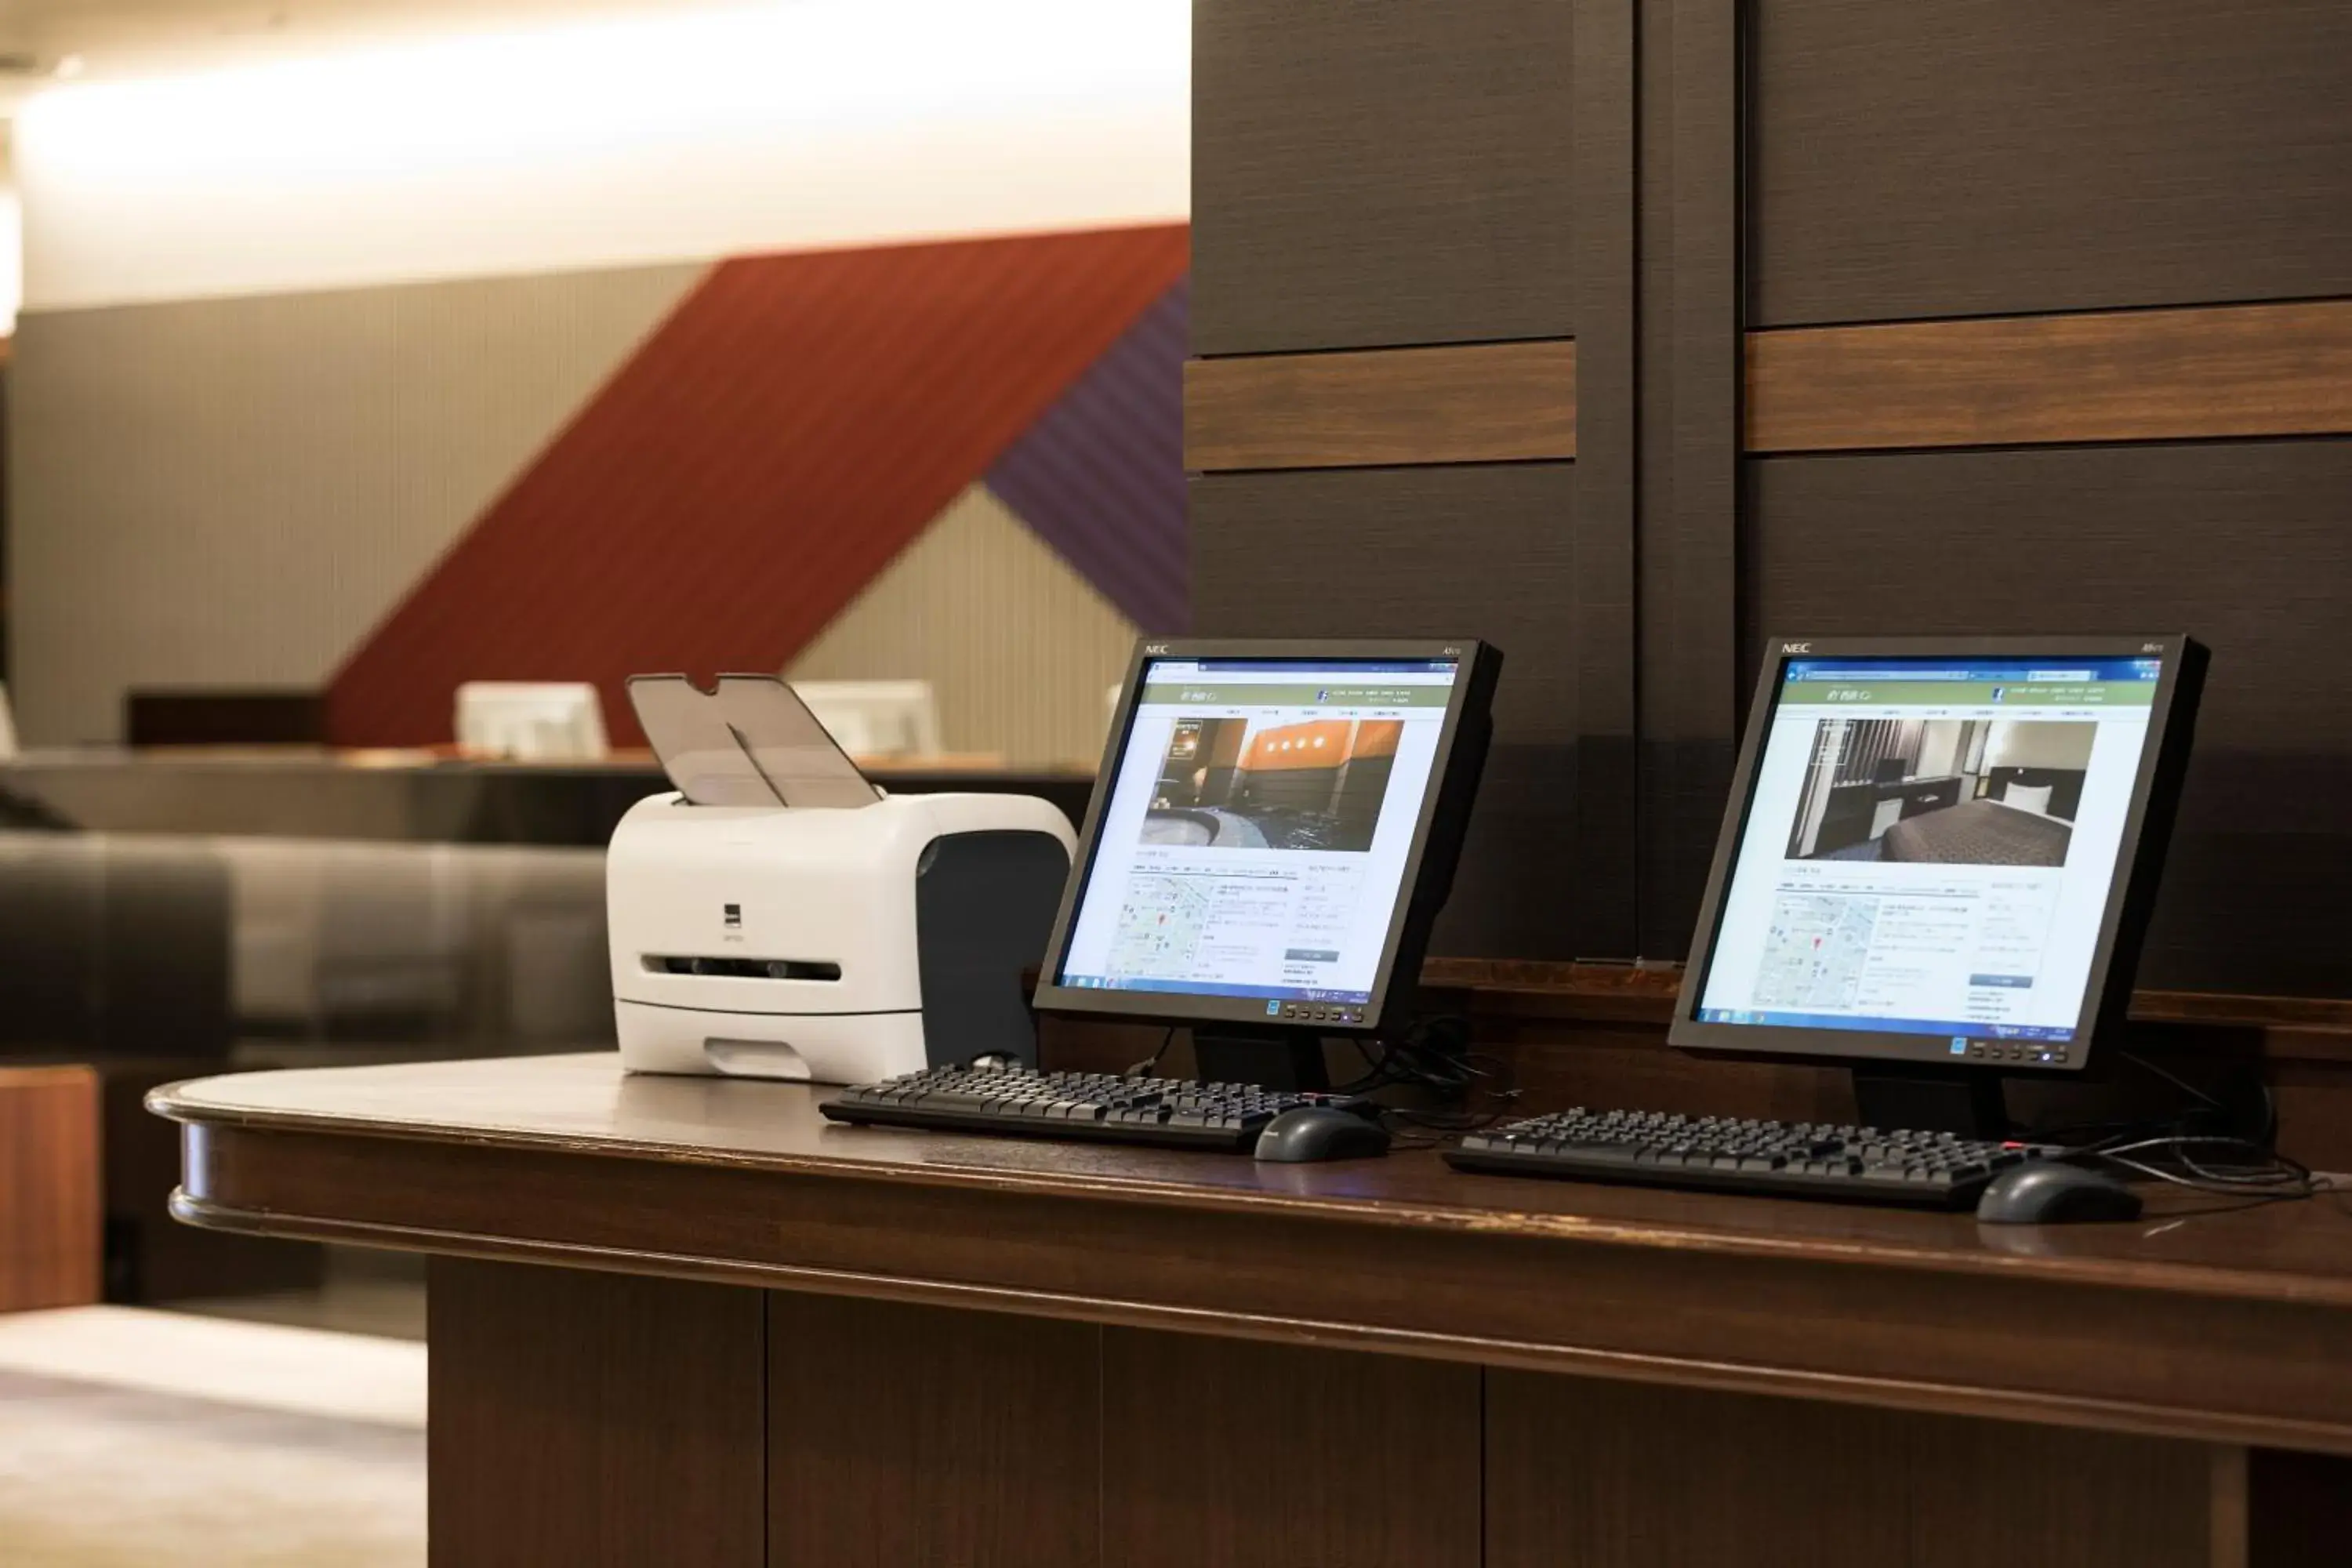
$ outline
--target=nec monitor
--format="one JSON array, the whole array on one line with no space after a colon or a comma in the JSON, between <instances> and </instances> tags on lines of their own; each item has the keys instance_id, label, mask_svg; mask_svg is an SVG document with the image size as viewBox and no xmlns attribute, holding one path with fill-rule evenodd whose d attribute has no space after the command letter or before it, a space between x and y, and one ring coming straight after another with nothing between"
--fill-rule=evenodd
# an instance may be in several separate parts
<instances>
[{"instance_id":1,"label":"nec monitor","mask_svg":"<svg viewBox=\"0 0 2352 1568\"><path fill-rule=\"evenodd\" d=\"M1500 653L1471 641L1179 641L1143 645L1129 668L1035 1000L1042 1009L1179 1022L1369 1034L1409 1005L1431 926L1449 886L1485 752Z\"/></svg>"},{"instance_id":2,"label":"nec monitor","mask_svg":"<svg viewBox=\"0 0 2352 1568\"><path fill-rule=\"evenodd\" d=\"M2185 637L1953 639L1779 638L1769 643L1670 1038L1678 1047L2030 1070L2080 1069L2102 1025L2121 1022L2168 839L2206 663L2206 650Z\"/></svg>"}]
</instances>

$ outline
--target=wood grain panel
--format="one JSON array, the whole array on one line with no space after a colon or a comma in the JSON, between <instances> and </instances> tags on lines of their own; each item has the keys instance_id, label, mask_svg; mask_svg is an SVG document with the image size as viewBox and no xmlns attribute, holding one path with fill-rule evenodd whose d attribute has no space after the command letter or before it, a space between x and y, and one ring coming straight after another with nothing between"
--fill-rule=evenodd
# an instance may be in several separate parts
<instances>
[{"instance_id":1,"label":"wood grain panel","mask_svg":"<svg viewBox=\"0 0 2352 1568\"><path fill-rule=\"evenodd\" d=\"M79 1066L0 1069L0 1312L88 1305L100 1300L101 1245L99 1081L91 1070Z\"/></svg>"},{"instance_id":2,"label":"wood grain panel","mask_svg":"<svg viewBox=\"0 0 2352 1568\"><path fill-rule=\"evenodd\" d=\"M1864 0L1764 0L1755 8L1750 172L1752 325L1769 326L2337 296L2352 290L2352 119L2343 109L2352 80L2352 10L2335 0L1957 0L1921 8Z\"/></svg>"},{"instance_id":3,"label":"wood grain panel","mask_svg":"<svg viewBox=\"0 0 2352 1568\"><path fill-rule=\"evenodd\" d=\"M2332 434L2352 431L2352 300L2318 302L1894 324L1758 332L1748 336L1747 447L1755 452L2107 442Z\"/></svg>"},{"instance_id":4,"label":"wood grain panel","mask_svg":"<svg viewBox=\"0 0 2352 1568\"><path fill-rule=\"evenodd\" d=\"M1593 733L1581 709L1585 649L1578 616L1574 464L1542 463L1209 475L1192 481L1194 627L1202 636L1476 636L1498 645L1506 658L1495 710L1496 736L1454 890L1433 940L1436 952L1553 959L1613 951L1612 935L1631 902L1632 889L1607 874L1626 826L1581 820L1579 790L1588 760L1610 752L1610 738Z\"/></svg>"},{"instance_id":5,"label":"wood grain panel","mask_svg":"<svg viewBox=\"0 0 2352 1568\"><path fill-rule=\"evenodd\" d=\"M1571 340L1318 354L1273 355L1190 361L1185 367L1185 461L1192 471L1484 462L1574 458L1577 445L1576 345Z\"/></svg>"},{"instance_id":6,"label":"wood grain panel","mask_svg":"<svg viewBox=\"0 0 2352 1568\"><path fill-rule=\"evenodd\" d=\"M2020 1558L2106 1568L2235 1568L2243 1563L2243 1514L2230 1514L2225 1455L2242 1458L2243 1449L2009 1424L1843 1410L1778 1400L1649 1390L1580 1379L1497 1372L1487 1379L1486 1489L1489 1568L1676 1568L1719 1562L1748 1568L1817 1568L1818 1564L1878 1563L1914 1568L1966 1568ZM2221 1553L2235 1530L2236 1556Z\"/></svg>"},{"instance_id":7,"label":"wood grain panel","mask_svg":"<svg viewBox=\"0 0 2352 1568\"><path fill-rule=\"evenodd\" d=\"M434 1258L429 1278L429 1545L432 1568L764 1568L764 1304L760 1290L641 1277Z\"/></svg>"},{"instance_id":8,"label":"wood grain panel","mask_svg":"<svg viewBox=\"0 0 2352 1568\"><path fill-rule=\"evenodd\" d=\"M1554 337L1573 331L1572 6L1555 0L1384 0L1381 5L1336 6L1316 0L1202 0L1193 8L1193 351L1203 355Z\"/></svg>"},{"instance_id":9,"label":"wood grain panel","mask_svg":"<svg viewBox=\"0 0 2352 1568\"><path fill-rule=\"evenodd\" d=\"M1327 1563L1360 1568L1474 1568L1480 1563L1480 1370L1466 1366L1115 1328L1104 1332L1103 1474L1117 1482L1105 1495L1105 1561L1137 1568L1287 1568Z\"/></svg>"},{"instance_id":10,"label":"wood grain panel","mask_svg":"<svg viewBox=\"0 0 2352 1568\"><path fill-rule=\"evenodd\" d=\"M775 1291L769 1294L768 1561L772 1568L900 1568L901 1564L951 1563L976 1568L1069 1568L1097 1563L1103 1481L1098 1329L1082 1323Z\"/></svg>"},{"instance_id":11,"label":"wood grain panel","mask_svg":"<svg viewBox=\"0 0 2352 1568\"><path fill-rule=\"evenodd\" d=\"M1743 599L1773 626L1940 635L2031 635L2054 628L2168 626L2192 632L2216 650L2173 844L2139 978L2149 989L2342 997L2352 993L2342 948L2352 921L2352 830L2337 804L2352 795L2352 686L2340 679L2342 607L2352 601L2352 533L2344 527L2344 497L2352 494L2352 440L2305 440L1749 459L1753 507Z\"/></svg>"}]
</instances>

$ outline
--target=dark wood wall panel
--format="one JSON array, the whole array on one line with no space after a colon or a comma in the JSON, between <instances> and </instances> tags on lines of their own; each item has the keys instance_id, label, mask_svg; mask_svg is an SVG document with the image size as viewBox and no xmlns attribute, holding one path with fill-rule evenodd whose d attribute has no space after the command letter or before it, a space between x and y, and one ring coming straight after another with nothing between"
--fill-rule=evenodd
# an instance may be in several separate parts
<instances>
[{"instance_id":1,"label":"dark wood wall panel","mask_svg":"<svg viewBox=\"0 0 2352 1568\"><path fill-rule=\"evenodd\" d=\"M1101 1477L1100 1329L1091 1324L836 1297L768 1293L768 1562L772 1568L897 1568L902 1564L952 1563L980 1568L1075 1568L1099 1563Z\"/></svg>"},{"instance_id":2,"label":"dark wood wall panel","mask_svg":"<svg viewBox=\"0 0 2352 1568\"><path fill-rule=\"evenodd\" d=\"M1330 353L1251 356L1188 361L1184 377L1185 461L1192 471L1505 461L1574 458L1577 441L1577 346L1570 339Z\"/></svg>"},{"instance_id":3,"label":"dark wood wall panel","mask_svg":"<svg viewBox=\"0 0 2352 1568\"><path fill-rule=\"evenodd\" d=\"M2200 1444L1958 1418L1935 1417L1499 1371L1489 1373L1486 1427L1489 1568L1678 1568L1715 1563L1769 1568L1875 1563L1912 1568L1960 1568L2020 1558L2093 1568L2212 1568L2243 1562L2243 1517L2228 1515L2229 1451ZM2235 1526L2237 1555L2226 1557L2228 1526Z\"/></svg>"},{"instance_id":4,"label":"dark wood wall panel","mask_svg":"<svg viewBox=\"0 0 2352 1568\"><path fill-rule=\"evenodd\" d=\"M1580 783L1592 772L1622 771L1625 743L1590 734L1580 705L1587 648L1580 637L1574 511L1576 464L1520 464L1202 476L1192 482L1194 623L1202 636L1475 636L1496 642L1507 656L1496 710L1496 734L1458 882L1433 943L1438 952L1459 955L1558 958L1631 950L1632 889L1617 875L1624 825L1589 820L1580 814Z\"/></svg>"},{"instance_id":5,"label":"dark wood wall panel","mask_svg":"<svg viewBox=\"0 0 2352 1568\"><path fill-rule=\"evenodd\" d=\"M2352 440L2315 440L1751 459L1751 552L1744 596L1762 629L1776 635L1812 631L2023 634L2053 630L2188 630L2215 649L2193 764L2141 979L2147 986L2342 996L2352 987L2343 949L2352 917L2352 701L2341 645L2344 606L2352 601L2352 534L2344 519L2352 487Z\"/></svg>"},{"instance_id":6,"label":"dark wood wall panel","mask_svg":"<svg viewBox=\"0 0 2352 1568\"><path fill-rule=\"evenodd\" d=\"M1887 5L1881 0L1758 0L1752 68L1752 325L1768 326L2352 294L2352 115L2346 112L2352 10L2338 0L1950 0L1930 5Z\"/></svg>"},{"instance_id":7,"label":"dark wood wall panel","mask_svg":"<svg viewBox=\"0 0 2352 1568\"><path fill-rule=\"evenodd\" d=\"M1385 0L1338 6L1324 0L1200 0L1194 10L1192 342L1198 354L1566 336L1572 331L1572 6L1562 0Z\"/></svg>"},{"instance_id":8,"label":"dark wood wall panel","mask_svg":"<svg viewBox=\"0 0 2352 1568\"><path fill-rule=\"evenodd\" d=\"M1478 1568L1480 1562L1480 1371L1474 1366L1113 1328L1103 1331L1103 1471L1122 1483L1106 1498L1104 1562L1129 1568Z\"/></svg>"},{"instance_id":9,"label":"dark wood wall panel","mask_svg":"<svg viewBox=\"0 0 2352 1568\"><path fill-rule=\"evenodd\" d=\"M761 1292L752 1289L476 1260L433 1257L428 1285L431 1315L429 1550L433 1568L570 1568L659 1563L683 1568L764 1568L765 1337ZM465 1456L531 1454L530 1466L467 1465Z\"/></svg>"},{"instance_id":10,"label":"dark wood wall panel","mask_svg":"<svg viewBox=\"0 0 2352 1568\"><path fill-rule=\"evenodd\" d=\"M1746 446L1758 452L2104 442L2352 432L2352 300L2326 301L1785 330L1748 336Z\"/></svg>"}]
</instances>

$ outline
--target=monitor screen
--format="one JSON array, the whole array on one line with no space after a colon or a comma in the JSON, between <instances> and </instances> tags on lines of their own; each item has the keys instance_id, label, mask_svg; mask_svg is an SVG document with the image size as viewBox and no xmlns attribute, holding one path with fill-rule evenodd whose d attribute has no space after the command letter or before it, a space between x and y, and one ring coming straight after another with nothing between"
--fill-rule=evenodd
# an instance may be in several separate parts
<instances>
[{"instance_id":1,"label":"monitor screen","mask_svg":"<svg viewBox=\"0 0 2352 1568\"><path fill-rule=\"evenodd\" d=\"M1457 658L1146 658L1129 726L1118 745L1055 980L1062 986L1265 1000L1269 1016L1304 1002L1347 1009L1371 1002L1438 763L1461 663Z\"/></svg>"},{"instance_id":2,"label":"monitor screen","mask_svg":"<svg viewBox=\"0 0 2352 1568\"><path fill-rule=\"evenodd\" d=\"M2003 657L1785 658L1763 722L1765 727L1691 1017L1698 1023L1934 1037L1935 1052L2072 1066L2112 895L2122 868L2164 663L2158 658Z\"/></svg>"}]
</instances>

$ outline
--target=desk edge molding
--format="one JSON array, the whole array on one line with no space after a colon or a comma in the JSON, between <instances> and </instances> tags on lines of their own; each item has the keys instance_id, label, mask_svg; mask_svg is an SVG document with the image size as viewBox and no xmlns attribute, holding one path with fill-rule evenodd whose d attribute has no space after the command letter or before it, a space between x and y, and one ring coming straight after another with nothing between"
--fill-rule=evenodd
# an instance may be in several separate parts
<instances>
[{"instance_id":1,"label":"desk edge molding","mask_svg":"<svg viewBox=\"0 0 2352 1568\"><path fill-rule=\"evenodd\" d=\"M1394 1327L1173 1306L1093 1296L541 1240L248 1210L203 1200L176 1188L168 1205L173 1219L201 1228L243 1236L341 1243L489 1260L530 1263L1049 1318L1558 1373L2000 1419L2177 1438L2352 1455L2352 1423L2338 1426L2014 1389L1996 1389L1485 1337L1439 1334Z\"/></svg>"}]
</instances>

